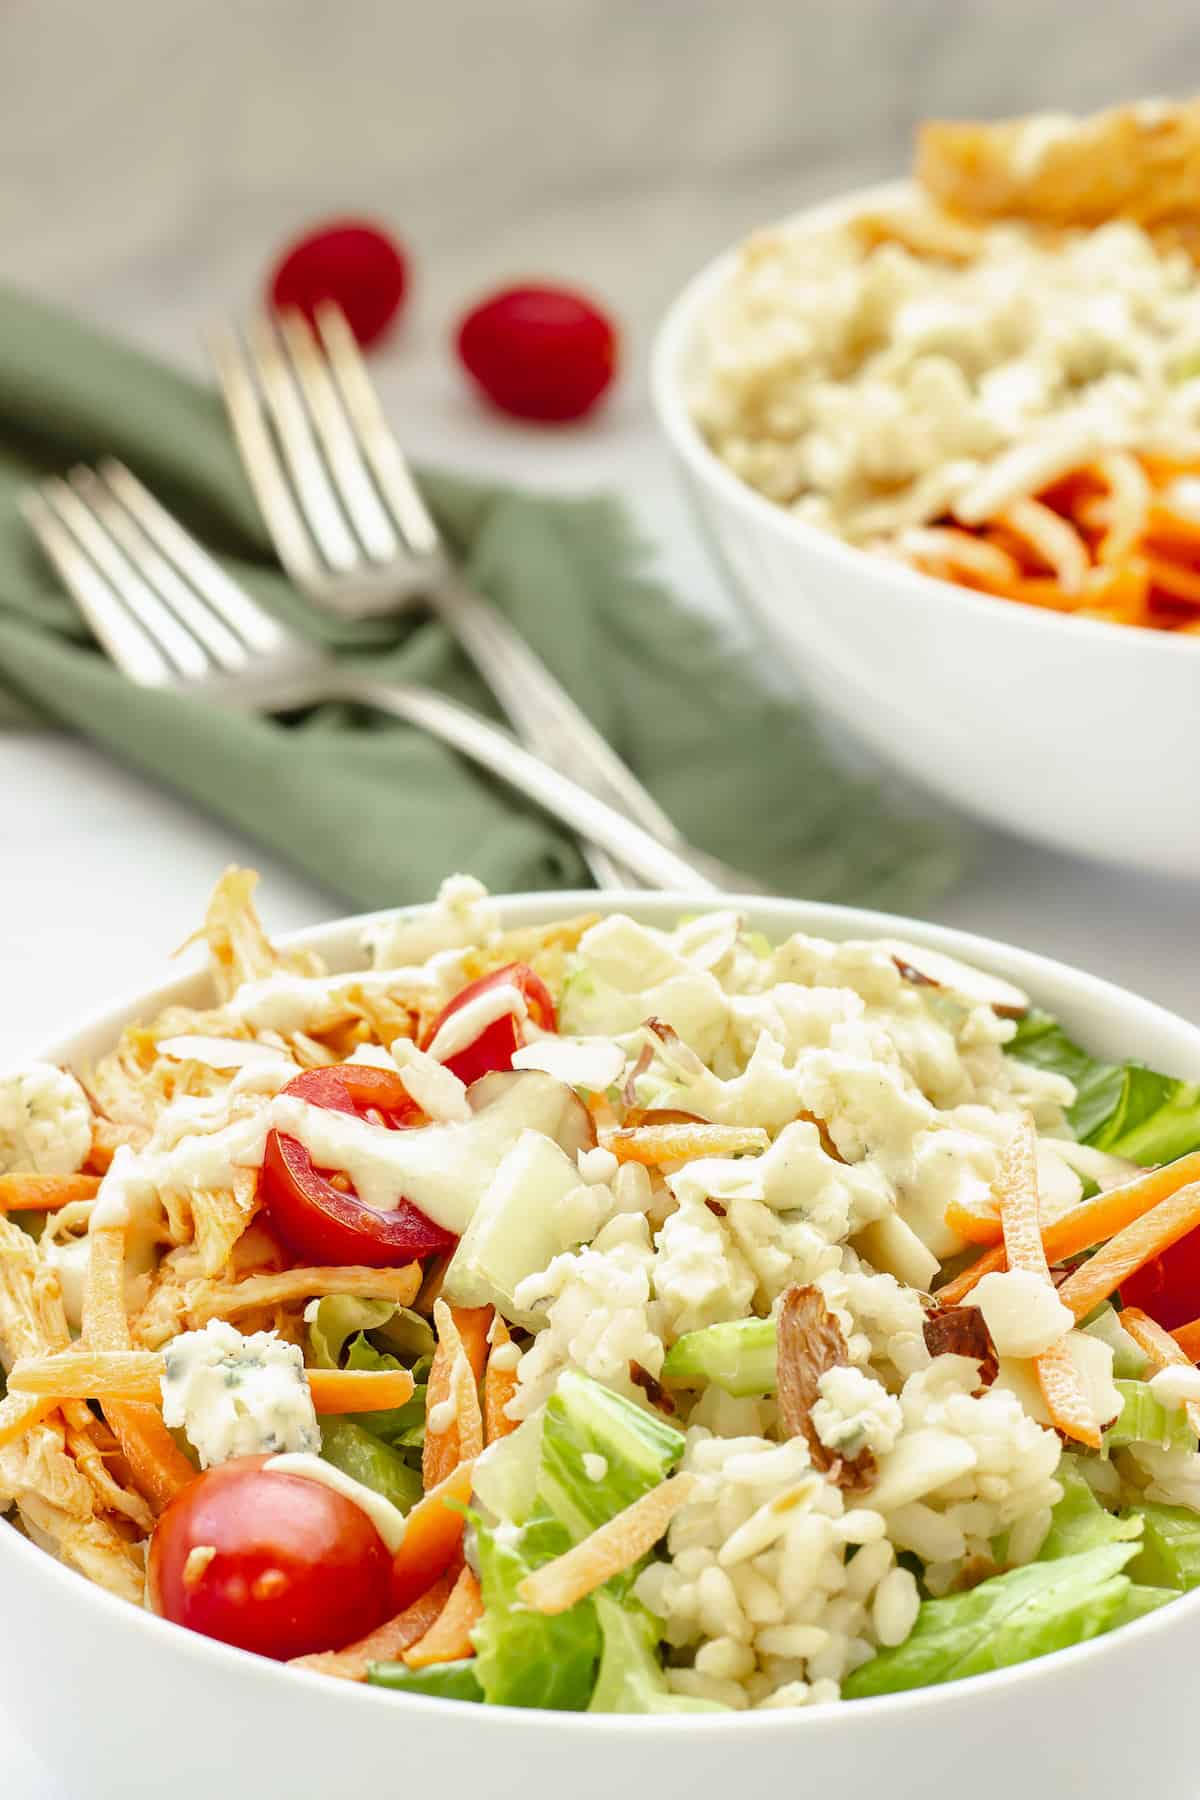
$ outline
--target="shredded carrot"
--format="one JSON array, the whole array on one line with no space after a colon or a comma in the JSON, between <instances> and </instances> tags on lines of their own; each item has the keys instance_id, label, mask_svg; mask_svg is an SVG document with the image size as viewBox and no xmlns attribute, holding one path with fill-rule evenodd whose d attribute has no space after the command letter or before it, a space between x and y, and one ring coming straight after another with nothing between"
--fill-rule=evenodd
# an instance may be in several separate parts
<instances>
[{"instance_id":1,"label":"shredded carrot","mask_svg":"<svg viewBox=\"0 0 1200 1800\"><path fill-rule=\"evenodd\" d=\"M1054 575L1064 594L1071 595L1083 590L1090 564L1086 544L1069 521L1038 500L1027 498L1015 501L996 517L996 521L1031 548L1039 559Z\"/></svg>"},{"instance_id":2,"label":"shredded carrot","mask_svg":"<svg viewBox=\"0 0 1200 1800\"><path fill-rule=\"evenodd\" d=\"M1200 1317L1180 1327L1174 1329L1170 1334L1181 1349L1188 1361L1194 1364L1200 1363Z\"/></svg>"},{"instance_id":3,"label":"shredded carrot","mask_svg":"<svg viewBox=\"0 0 1200 1800\"><path fill-rule=\"evenodd\" d=\"M349 1369L327 1370L310 1368L305 1371L316 1411L323 1415L385 1411L404 1405L413 1396L414 1384L411 1374L403 1369L374 1371Z\"/></svg>"},{"instance_id":4,"label":"shredded carrot","mask_svg":"<svg viewBox=\"0 0 1200 1800\"><path fill-rule=\"evenodd\" d=\"M436 1487L461 1461L476 1457L483 1447L483 1429L476 1377L465 1348L454 1312L440 1299L433 1305L438 1344L429 1373L426 1400L426 1427L422 1461L423 1482L427 1490ZM449 1416L444 1419L439 1415L444 1407Z\"/></svg>"},{"instance_id":5,"label":"shredded carrot","mask_svg":"<svg viewBox=\"0 0 1200 1800\"><path fill-rule=\"evenodd\" d=\"M1129 452L1117 451L1100 458L1094 468L1107 488L1110 499L1108 525L1096 551L1099 562L1116 564L1131 553L1145 531L1152 498L1151 484L1145 470Z\"/></svg>"},{"instance_id":6,"label":"shredded carrot","mask_svg":"<svg viewBox=\"0 0 1200 1800\"><path fill-rule=\"evenodd\" d=\"M451 1312L461 1343L477 1382L483 1380L488 1354L489 1332L495 1311L490 1305L478 1308L452 1308Z\"/></svg>"},{"instance_id":7,"label":"shredded carrot","mask_svg":"<svg viewBox=\"0 0 1200 1800\"><path fill-rule=\"evenodd\" d=\"M765 1151L769 1146L769 1135L761 1128L702 1123L692 1125L674 1123L619 1129L605 1134L601 1142L623 1162L632 1161L651 1167L707 1156L734 1156Z\"/></svg>"},{"instance_id":8,"label":"shredded carrot","mask_svg":"<svg viewBox=\"0 0 1200 1800\"><path fill-rule=\"evenodd\" d=\"M483 1401L485 1443L491 1443L515 1430L518 1422L509 1417L507 1409L517 1390L517 1373L515 1367L498 1366L495 1353L512 1343L511 1336L503 1319L497 1314L492 1325L490 1335L491 1349L484 1378Z\"/></svg>"},{"instance_id":9,"label":"shredded carrot","mask_svg":"<svg viewBox=\"0 0 1200 1800\"><path fill-rule=\"evenodd\" d=\"M396 1660L411 1645L421 1640L442 1613L454 1584L454 1573L445 1573L405 1609L364 1638L339 1650L313 1654L293 1659L291 1666L348 1680L365 1681L371 1663Z\"/></svg>"},{"instance_id":10,"label":"shredded carrot","mask_svg":"<svg viewBox=\"0 0 1200 1800\"><path fill-rule=\"evenodd\" d=\"M163 1354L152 1351L91 1351L84 1348L73 1348L44 1356L19 1359L8 1377L11 1392L56 1399L111 1400L159 1404L165 1361ZM306 1374L316 1411L323 1415L384 1411L403 1405L414 1393L413 1379L406 1370L307 1370Z\"/></svg>"},{"instance_id":11,"label":"shredded carrot","mask_svg":"<svg viewBox=\"0 0 1200 1800\"><path fill-rule=\"evenodd\" d=\"M1134 1307L1124 1307L1119 1314L1119 1323L1148 1357L1155 1373L1172 1366L1190 1368L1193 1361L1172 1335L1142 1310ZM1191 1430L1200 1437L1200 1402L1188 1400L1185 1404L1185 1411Z\"/></svg>"},{"instance_id":12,"label":"shredded carrot","mask_svg":"<svg viewBox=\"0 0 1200 1800\"><path fill-rule=\"evenodd\" d=\"M1003 1151L997 1184L1005 1250L1009 1267L1034 1275L1052 1285L1040 1224L1036 1136L1031 1119L1024 1117ZM1065 1338L1033 1359L1039 1384L1053 1424L1070 1437L1098 1449L1102 1443L1101 1425L1086 1397Z\"/></svg>"},{"instance_id":13,"label":"shredded carrot","mask_svg":"<svg viewBox=\"0 0 1200 1800\"><path fill-rule=\"evenodd\" d=\"M0 1213L20 1211L54 1211L72 1202L93 1199L101 1184L98 1176L82 1174L57 1176L10 1174L0 1176Z\"/></svg>"},{"instance_id":14,"label":"shredded carrot","mask_svg":"<svg viewBox=\"0 0 1200 1800\"><path fill-rule=\"evenodd\" d=\"M680 1472L657 1485L555 1560L542 1566L518 1584L518 1596L527 1606L545 1614L559 1614L635 1563L662 1537L675 1513L685 1504L695 1484L695 1476Z\"/></svg>"},{"instance_id":15,"label":"shredded carrot","mask_svg":"<svg viewBox=\"0 0 1200 1800\"><path fill-rule=\"evenodd\" d=\"M459 1552L465 1523L463 1510L470 1502L473 1462L462 1462L436 1487L428 1491L406 1516L404 1537L393 1561L392 1594L399 1605L409 1605L441 1575Z\"/></svg>"},{"instance_id":16,"label":"shredded carrot","mask_svg":"<svg viewBox=\"0 0 1200 1800\"><path fill-rule=\"evenodd\" d=\"M1061 1303L1073 1311L1077 1320L1083 1318L1118 1288L1124 1280L1200 1225L1200 1180L1182 1187L1112 1237L1097 1253L1073 1272L1058 1290Z\"/></svg>"},{"instance_id":17,"label":"shredded carrot","mask_svg":"<svg viewBox=\"0 0 1200 1800\"><path fill-rule=\"evenodd\" d=\"M984 1246L994 1245L1002 1241L1002 1229L998 1212L972 1207L959 1200L951 1200L945 1208L944 1221L947 1227L969 1243Z\"/></svg>"},{"instance_id":18,"label":"shredded carrot","mask_svg":"<svg viewBox=\"0 0 1200 1800\"><path fill-rule=\"evenodd\" d=\"M195 1476L195 1470L172 1438L157 1407L148 1403L111 1401L101 1409L120 1446L134 1483L155 1511L161 1511ZM131 1346L124 1294L125 1258L125 1226L101 1226L89 1233L89 1260L85 1278L82 1319L84 1339L90 1349L126 1352Z\"/></svg>"},{"instance_id":19,"label":"shredded carrot","mask_svg":"<svg viewBox=\"0 0 1200 1800\"><path fill-rule=\"evenodd\" d=\"M0 1450L16 1441L35 1426L50 1416L57 1408L57 1399L10 1392L0 1403Z\"/></svg>"},{"instance_id":20,"label":"shredded carrot","mask_svg":"<svg viewBox=\"0 0 1200 1800\"><path fill-rule=\"evenodd\" d=\"M1047 1260L1052 1264L1075 1255L1107 1240L1189 1182L1200 1179L1200 1151L1195 1151L1084 1201L1045 1228L1043 1239ZM940 1304L958 1304L986 1273L1003 1270L1007 1265L1003 1244L993 1248L936 1293Z\"/></svg>"},{"instance_id":21,"label":"shredded carrot","mask_svg":"<svg viewBox=\"0 0 1200 1800\"><path fill-rule=\"evenodd\" d=\"M440 1615L424 1636L404 1652L402 1659L409 1667L418 1668L471 1657L475 1654L471 1631L484 1613L479 1582L470 1568L463 1567Z\"/></svg>"},{"instance_id":22,"label":"shredded carrot","mask_svg":"<svg viewBox=\"0 0 1200 1800\"><path fill-rule=\"evenodd\" d=\"M1005 509L975 527L949 516L902 529L871 547L930 574L1016 602L1106 622L1194 634L1200 622L1200 511L1175 484L1182 475L1195 482L1200 466L1192 461L1115 449L1088 462L1058 472L1040 491L1013 500Z\"/></svg>"}]
</instances>

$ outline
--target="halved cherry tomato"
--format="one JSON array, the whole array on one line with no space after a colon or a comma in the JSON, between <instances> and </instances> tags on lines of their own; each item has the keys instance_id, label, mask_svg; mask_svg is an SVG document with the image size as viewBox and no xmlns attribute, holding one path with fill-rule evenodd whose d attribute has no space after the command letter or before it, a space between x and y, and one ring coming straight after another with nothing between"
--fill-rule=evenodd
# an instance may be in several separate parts
<instances>
[{"instance_id":1,"label":"halved cherry tomato","mask_svg":"<svg viewBox=\"0 0 1200 1800\"><path fill-rule=\"evenodd\" d=\"M544 982L528 965L513 962L468 984L443 1009L427 1032L422 1047L428 1050L445 1023L479 996L502 986L513 986L522 994L529 1015L542 1030L553 1032L558 1028L554 1000ZM523 1042L519 1018L511 1012L488 1025L474 1042L445 1061L445 1065L467 1085L491 1072L511 1070L514 1053Z\"/></svg>"},{"instance_id":2,"label":"halved cherry tomato","mask_svg":"<svg viewBox=\"0 0 1200 1800\"><path fill-rule=\"evenodd\" d=\"M160 1615L200 1633L277 1660L342 1647L374 1629L393 1613L390 1553L367 1515L347 1497L307 1478L265 1469L266 1457L246 1457L213 1468L194 1479L161 1514L149 1547L148 1574L152 1605Z\"/></svg>"},{"instance_id":3,"label":"halved cherry tomato","mask_svg":"<svg viewBox=\"0 0 1200 1800\"><path fill-rule=\"evenodd\" d=\"M1200 1230L1193 1230L1166 1250L1163 1254L1124 1280L1120 1288L1122 1302L1139 1308L1169 1331L1200 1316Z\"/></svg>"},{"instance_id":4,"label":"halved cherry tomato","mask_svg":"<svg viewBox=\"0 0 1200 1800\"><path fill-rule=\"evenodd\" d=\"M273 1130L268 1136L259 1186L272 1228L295 1255L313 1264L395 1266L451 1249L456 1239L403 1197L386 1213L364 1205L345 1176L317 1171L309 1152L293 1137ZM420 1124L424 1116L409 1096L399 1075L367 1065L343 1064L302 1072L283 1091L320 1107L351 1114L385 1128L400 1129Z\"/></svg>"}]
</instances>

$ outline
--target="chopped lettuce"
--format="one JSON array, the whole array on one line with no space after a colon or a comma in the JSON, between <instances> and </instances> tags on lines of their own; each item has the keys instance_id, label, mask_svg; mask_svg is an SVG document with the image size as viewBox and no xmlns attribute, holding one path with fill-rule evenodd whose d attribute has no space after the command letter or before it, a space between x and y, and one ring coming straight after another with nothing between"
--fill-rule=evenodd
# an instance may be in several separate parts
<instances>
[{"instance_id":1,"label":"chopped lettuce","mask_svg":"<svg viewBox=\"0 0 1200 1800\"><path fill-rule=\"evenodd\" d=\"M366 1430L397 1448L420 1448L424 1439L426 1385L419 1377L427 1371L423 1358L412 1370L416 1381L412 1397L400 1407L377 1412L349 1416ZM394 1370L404 1366L397 1357L379 1351L364 1334L360 1333L350 1341L345 1364L347 1368L373 1371Z\"/></svg>"},{"instance_id":2,"label":"chopped lettuce","mask_svg":"<svg viewBox=\"0 0 1200 1800\"><path fill-rule=\"evenodd\" d=\"M522 1525L539 1509L539 1480L544 1409L540 1409L522 1422L515 1431L492 1441L477 1459L472 1481L473 1500L484 1508L491 1519Z\"/></svg>"},{"instance_id":3,"label":"chopped lettuce","mask_svg":"<svg viewBox=\"0 0 1200 1800\"><path fill-rule=\"evenodd\" d=\"M1022 1566L984 1582L970 1591L923 1601L913 1632L901 1646L881 1650L842 1683L843 1698L854 1699L946 1683L1027 1661L1090 1639L1114 1627L1129 1599L1131 1581L1121 1570L1137 1552L1131 1544L1104 1544L1082 1553Z\"/></svg>"},{"instance_id":4,"label":"chopped lettuce","mask_svg":"<svg viewBox=\"0 0 1200 1800\"><path fill-rule=\"evenodd\" d=\"M410 1668L402 1662L373 1663L369 1666L367 1676L368 1684L408 1693L418 1693L434 1697L479 1703L484 1697L478 1678L474 1659L467 1658L421 1668Z\"/></svg>"},{"instance_id":5,"label":"chopped lettuce","mask_svg":"<svg viewBox=\"0 0 1200 1800\"><path fill-rule=\"evenodd\" d=\"M595 1713L672 1713L725 1711L719 1703L673 1694L668 1688L658 1654L659 1625L652 1615L628 1597L623 1601L602 1589L593 1596L603 1638L599 1670L588 1711Z\"/></svg>"},{"instance_id":6,"label":"chopped lettuce","mask_svg":"<svg viewBox=\"0 0 1200 1800\"><path fill-rule=\"evenodd\" d=\"M640 1406L582 1374L568 1369L560 1376L556 1390L545 1407L538 1488L544 1502L576 1539L583 1537L664 1480L683 1455L685 1440L680 1432Z\"/></svg>"},{"instance_id":7,"label":"chopped lettuce","mask_svg":"<svg viewBox=\"0 0 1200 1800\"><path fill-rule=\"evenodd\" d=\"M595 1603L590 1596L559 1615L545 1615L526 1606L517 1595L517 1587L528 1573L566 1551L573 1540L560 1520L544 1515L519 1528L505 1523L493 1528L476 1523L474 1536L485 1613L472 1634L477 1652L475 1672L487 1704L560 1710L585 1711L591 1696L602 1644Z\"/></svg>"},{"instance_id":8,"label":"chopped lettuce","mask_svg":"<svg viewBox=\"0 0 1200 1800\"><path fill-rule=\"evenodd\" d=\"M423 1490L420 1472L410 1466L399 1452L349 1418L326 1418L322 1424L322 1457L334 1467L366 1486L382 1494L404 1512L421 1497Z\"/></svg>"},{"instance_id":9,"label":"chopped lettuce","mask_svg":"<svg viewBox=\"0 0 1200 1800\"><path fill-rule=\"evenodd\" d=\"M1115 1385L1124 1402L1121 1413L1102 1435L1106 1452L1137 1443L1191 1449L1196 1449L1196 1438L1184 1409L1166 1407L1156 1399L1147 1383L1141 1381L1117 1380Z\"/></svg>"},{"instance_id":10,"label":"chopped lettuce","mask_svg":"<svg viewBox=\"0 0 1200 1800\"><path fill-rule=\"evenodd\" d=\"M1110 1629L1114 1629L1131 1623L1166 1604L1176 1597L1170 1589L1141 1585L1131 1581L1127 1595Z\"/></svg>"},{"instance_id":11,"label":"chopped lettuce","mask_svg":"<svg viewBox=\"0 0 1200 1800\"><path fill-rule=\"evenodd\" d=\"M1200 1146L1200 1085L1165 1076L1133 1062L1117 1065L1100 1062L1074 1043L1050 1015L1034 1010L1024 1016L1005 1049L1017 1060L1064 1075L1076 1087L1076 1100L1066 1116L1078 1140L1143 1165L1170 1161Z\"/></svg>"},{"instance_id":12,"label":"chopped lettuce","mask_svg":"<svg viewBox=\"0 0 1200 1800\"><path fill-rule=\"evenodd\" d=\"M1142 1542L1138 1558L1129 1568L1133 1582L1178 1591L1187 1591L1200 1585L1200 1516L1187 1508L1151 1503L1145 1503L1129 1509L1128 1518L1140 1520L1143 1528Z\"/></svg>"},{"instance_id":13,"label":"chopped lettuce","mask_svg":"<svg viewBox=\"0 0 1200 1800\"><path fill-rule=\"evenodd\" d=\"M1040 1550L1038 1560L1047 1561L1075 1555L1101 1546L1141 1538L1142 1520L1129 1517L1118 1517L1108 1512L1099 1502L1081 1470L1078 1457L1064 1452L1056 1475L1065 1492L1053 1511L1051 1529Z\"/></svg>"},{"instance_id":14,"label":"chopped lettuce","mask_svg":"<svg viewBox=\"0 0 1200 1800\"><path fill-rule=\"evenodd\" d=\"M710 1382L737 1396L771 1394L776 1388L776 1329L774 1319L750 1319L714 1325L684 1334L670 1347L661 1374L665 1384L685 1387Z\"/></svg>"},{"instance_id":15,"label":"chopped lettuce","mask_svg":"<svg viewBox=\"0 0 1200 1800\"><path fill-rule=\"evenodd\" d=\"M311 1303L305 1311L311 1360L316 1367L334 1369L342 1366L347 1343L354 1335L386 1325L397 1309L391 1301L362 1299L346 1295L333 1295Z\"/></svg>"}]
</instances>

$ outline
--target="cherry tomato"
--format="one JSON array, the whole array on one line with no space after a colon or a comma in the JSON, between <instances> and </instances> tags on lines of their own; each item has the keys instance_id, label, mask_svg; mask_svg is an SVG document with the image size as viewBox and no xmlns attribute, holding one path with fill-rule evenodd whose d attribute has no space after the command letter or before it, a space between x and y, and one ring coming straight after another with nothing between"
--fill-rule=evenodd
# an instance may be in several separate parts
<instances>
[{"instance_id":1,"label":"cherry tomato","mask_svg":"<svg viewBox=\"0 0 1200 1800\"><path fill-rule=\"evenodd\" d=\"M319 1172L305 1147L288 1134L273 1131L268 1135L259 1187L271 1226L294 1254L309 1264L395 1266L451 1249L456 1239L404 1198L386 1213L364 1205L344 1175ZM283 1090L314 1105L359 1116L381 1127L400 1129L419 1124L423 1117L396 1074L366 1065L344 1064L302 1072Z\"/></svg>"},{"instance_id":2,"label":"cherry tomato","mask_svg":"<svg viewBox=\"0 0 1200 1800\"><path fill-rule=\"evenodd\" d=\"M483 994L501 986L515 986L523 996L529 1015L542 1030L557 1030L556 1010L551 994L542 979L526 964L512 963L470 982L443 1009L425 1035L423 1048L429 1049L444 1024L467 1005ZM486 1027L474 1042L445 1061L445 1065L467 1085L494 1071L511 1069L513 1056L523 1041L519 1020L515 1014L507 1014Z\"/></svg>"},{"instance_id":3,"label":"cherry tomato","mask_svg":"<svg viewBox=\"0 0 1200 1800\"><path fill-rule=\"evenodd\" d=\"M544 422L561 422L579 418L592 409L613 380L617 365L618 335L613 323L589 300L564 288L531 285L511 287L497 292L471 310L459 324L457 350L467 372L494 406L516 417Z\"/></svg>"},{"instance_id":4,"label":"cherry tomato","mask_svg":"<svg viewBox=\"0 0 1200 1800\"><path fill-rule=\"evenodd\" d=\"M1200 1317L1200 1228L1184 1236L1153 1261L1122 1281L1120 1291L1123 1303L1138 1307L1169 1331Z\"/></svg>"},{"instance_id":5,"label":"cherry tomato","mask_svg":"<svg viewBox=\"0 0 1200 1800\"><path fill-rule=\"evenodd\" d=\"M378 228L361 220L341 219L322 224L290 245L272 271L268 290L274 310L298 309L313 323L317 304L330 299L340 307L358 343L367 348L387 331L401 306L407 289L407 264L401 248Z\"/></svg>"},{"instance_id":6,"label":"cherry tomato","mask_svg":"<svg viewBox=\"0 0 1200 1800\"><path fill-rule=\"evenodd\" d=\"M264 1469L266 1457L247 1457L216 1466L190 1482L160 1516L149 1548L148 1573L151 1602L160 1615L209 1637L278 1660L342 1647L369 1633L393 1613L390 1554L368 1516L349 1499L308 1478Z\"/></svg>"}]
</instances>

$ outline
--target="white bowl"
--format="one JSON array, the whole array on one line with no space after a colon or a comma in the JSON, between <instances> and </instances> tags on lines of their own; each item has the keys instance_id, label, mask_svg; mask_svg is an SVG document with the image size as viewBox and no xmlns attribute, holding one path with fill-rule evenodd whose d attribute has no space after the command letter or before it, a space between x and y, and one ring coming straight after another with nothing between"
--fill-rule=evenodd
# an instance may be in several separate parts
<instances>
[{"instance_id":1,"label":"white bowl","mask_svg":"<svg viewBox=\"0 0 1200 1800\"><path fill-rule=\"evenodd\" d=\"M1183 875L1200 876L1200 640L1072 618L969 591L868 554L792 516L740 480L709 448L690 416L687 389L700 355L697 322L736 266L736 250L724 254L693 279L670 308L658 334L652 364L653 403L710 541L747 606L765 624L815 701L887 760L986 820L1055 847ZM892 202L910 190L901 184L863 192L799 215L780 226L837 220L868 204Z\"/></svg>"},{"instance_id":2,"label":"white bowl","mask_svg":"<svg viewBox=\"0 0 1200 1800\"><path fill-rule=\"evenodd\" d=\"M939 1688L815 1710L658 1718L527 1712L400 1696L294 1671L174 1627L107 1594L0 1524L0 1706L64 1782L63 1792L91 1799L241 1800L268 1794L296 1800L420 1791L426 1781L440 1800L478 1800L481 1791L508 1800L605 1800L636 1794L648 1800L718 1800L804 1789L849 1800L968 1789L975 1800L1060 1800L1069 1792L1107 1792L1119 1764L1136 1756L1139 1788L1159 1800L1186 1800L1195 1790L1195 1761L1188 1721L1188 1674L1200 1658L1200 1591L1113 1635L1016 1668ZM1028 953L965 934L867 912L781 900L741 902L752 926L778 939L797 929L830 937L894 935L939 948L1016 981L1100 1056L1138 1056L1169 1072L1200 1080L1200 1029L1104 981ZM208 990L199 975L129 1001L39 1054L79 1066L108 1048L124 1025L174 1002L198 1003ZM295 935L288 941L317 948L334 968L353 966L365 920L351 919ZM506 924L541 923L598 902L589 894L521 896L501 903ZM604 905L658 925L697 909L696 897L639 895L605 895Z\"/></svg>"}]
</instances>

